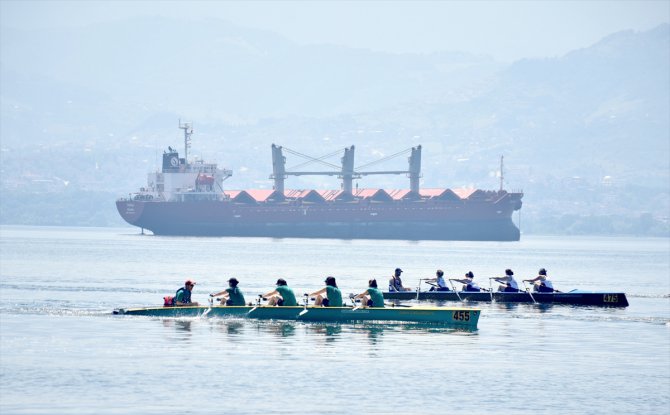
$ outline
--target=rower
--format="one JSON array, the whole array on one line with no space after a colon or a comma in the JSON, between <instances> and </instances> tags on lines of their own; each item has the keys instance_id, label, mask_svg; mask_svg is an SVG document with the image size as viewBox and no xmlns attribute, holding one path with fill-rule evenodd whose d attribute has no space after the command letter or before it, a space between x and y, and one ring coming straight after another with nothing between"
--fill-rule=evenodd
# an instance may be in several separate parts
<instances>
[{"instance_id":1,"label":"rower","mask_svg":"<svg viewBox=\"0 0 670 415\"><path fill-rule=\"evenodd\" d=\"M368 287L366 291L353 297L354 302L357 299L361 299L362 307L377 307L384 308L383 294L378 288L377 284L376 279L371 279L368 283Z\"/></svg>"},{"instance_id":2,"label":"rower","mask_svg":"<svg viewBox=\"0 0 670 415\"><path fill-rule=\"evenodd\" d=\"M436 272L436 278L430 278L423 280L427 283L431 285L430 291L450 291L449 287L447 286L446 282L443 277L444 273L440 268Z\"/></svg>"},{"instance_id":3,"label":"rower","mask_svg":"<svg viewBox=\"0 0 670 415\"><path fill-rule=\"evenodd\" d=\"M462 291L471 292L480 292L481 290L477 283L473 282L474 276L473 271L468 271L465 275L463 279L451 279L449 280L459 282L463 284Z\"/></svg>"},{"instance_id":4,"label":"rower","mask_svg":"<svg viewBox=\"0 0 670 415\"><path fill-rule=\"evenodd\" d=\"M294 293L292 289L288 287L286 281L281 278L277 280L275 291L274 290L262 295L262 298L268 300L268 306L298 306L297 301Z\"/></svg>"},{"instance_id":5,"label":"rower","mask_svg":"<svg viewBox=\"0 0 670 415\"><path fill-rule=\"evenodd\" d=\"M329 275L324 282L326 283L326 287L308 295L310 297L316 296L314 306L335 307L342 307L343 305L341 291L337 286L335 278ZM324 299L323 294L327 294Z\"/></svg>"},{"instance_id":6,"label":"rower","mask_svg":"<svg viewBox=\"0 0 670 415\"><path fill-rule=\"evenodd\" d=\"M514 274L511 269L506 269L505 272L506 275L503 277L493 277L491 278L501 284L498 289L498 291L505 292L519 292L518 284L517 283L513 276Z\"/></svg>"},{"instance_id":7,"label":"rower","mask_svg":"<svg viewBox=\"0 0 670 415\"><path fill-rule=\"evenodd\" d=\"M538 276L532 279L522 280L525 282L534 282L534 291L539 292L558 292L553 287L552 281L547 278L547 272L545 268L541 268L538 272Z\"/></svg>"},{"instance_id":8,"label":"rower","mask_svg":"<svg viewBox=\"0 0 670 415\"><path fill-rule=\"evenodd\" d=\"M217 293L211 293L210 296L212 298L222 297L217 300L221 301L221 305L232 306L245 306L245 299L243 294L241 290L237 287L239 282L236 278L233 277L228 280L229 287L224 290Z\"/></svg>"}]
</instances>

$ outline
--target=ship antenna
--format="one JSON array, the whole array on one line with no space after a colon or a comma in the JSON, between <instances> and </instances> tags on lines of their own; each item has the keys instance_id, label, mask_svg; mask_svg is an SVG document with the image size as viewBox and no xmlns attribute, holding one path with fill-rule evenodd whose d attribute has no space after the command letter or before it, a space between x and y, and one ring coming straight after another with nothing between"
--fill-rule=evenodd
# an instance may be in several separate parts
<instances>
[{"instance_id":1,"label":"ship antenna","mask_svg":"<svg viewBox=\"0 0 670 415\"><path fill-rule=\"evenodd\" d=\"M503 167L503 162L504 156L501 155L500 162L500 189L501 193L503 190L503 182L504 178Z\"/></svg>"},{"instance_id":2,"label":"ship antenna","mask_svg":"<svg viewBox=\"0 0 670 415\"><path fill-rule=\"evenodd\" d=\"M193 133L192 123L188 122L182 124L180 119L179 121L179 128L184 130L184 163L188 165L188 149L190 148L191 140L191 136Z\"/></svg>"}]
</instances>

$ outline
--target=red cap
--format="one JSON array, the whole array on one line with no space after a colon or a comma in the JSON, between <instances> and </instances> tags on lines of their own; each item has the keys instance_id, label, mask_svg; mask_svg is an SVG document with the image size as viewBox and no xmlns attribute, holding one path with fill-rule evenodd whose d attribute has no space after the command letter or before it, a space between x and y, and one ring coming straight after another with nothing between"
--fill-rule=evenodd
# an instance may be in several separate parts
<instances>
[{"instance_id":1,"label":"red cap","mask_svg":"<svg viewBox=\"0 0 670 415\"><path fill-rule=\"evenodd\" d=\"M197 283L193 281L189 279L190 280L186 280L185 282L185 285L194 285Z\"/></svg>"}]
</instances>

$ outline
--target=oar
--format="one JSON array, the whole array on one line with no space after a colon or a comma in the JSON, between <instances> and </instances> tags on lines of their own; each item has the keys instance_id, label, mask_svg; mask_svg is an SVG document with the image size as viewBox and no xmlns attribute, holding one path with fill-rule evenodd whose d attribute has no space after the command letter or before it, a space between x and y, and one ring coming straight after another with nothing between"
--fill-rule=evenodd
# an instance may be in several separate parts
<instances>
[{"instance_id":1,"label":"oar","mask_svg":"<svg viewBox=\"0 0 670 415\"><path fill-rule=\"evenodd\" d=\"M419 279L419 282L418 282L416 299L417 301L419 300L420 286L422 279Z\"/></svg>"},{"instance_id":2,"label":"oar","mask_svg":"<svg viewBox=\"0 0 670 415\"><path fill-rule=\"evenodd\" d=\"M258 297L257 301L255 306L246 313L249 314L250 314L257 309L260 305L261 300L262 298L262 294L259 294Z\"/></svg>"},{"instance_id":3,"label":"oar","mask_svg":"<svg viewBox=\"0 0 670 415\"><path fill-rule=\"evenodd\" d=\"M309 311L307 308L307 307L309 300L309 296L306 292L304 295L304 309L299 313L299 317L305 314Z\"/></svg>"},{"instance_id":4,"label":"oar","mask_svg":"<svg viewBox=\"0 0 670 415\"><path fill-rule=\"evenodd\" d=\"M524 281L522 281L525 289L527 293L528 293L535 304L537 304L537 302L533 296L531 292L526 286L526 282Z\"/></svg>"},{"instance_id":5,"label":"oar","mask_svg":"<svg viewBox=\"0 0 670 415\"><path fill-rule=\"evenodd\" d=\"M355 296L354 294L350 294L350 298L352 302L352 307L353 305L352 311L354 311L360 308L363 304L362 300L361 298L360 305L356 306Z\"/></svg>"},{"instance_id":6,"label":"oar","mask_svg":"<svg viewBox=\"0 0 670 415\"><path fill-rule=\"evenodd\" d=\"M205 317L211 310L212 312L212 304L213 302L211 296L209 299L209 308L208 306L206 311L199 317Z\"/></svg>"},{"instance_id":7,"label":"oar","mask_svg":"<svg viewBox=\"0 0 670 415\"><path fill-rule=\"evenodd\" d=\"M396 307L411 308L414 306L409 305L405 305L392 303L386 303L385 306L393 308Z\"/></svg>"},{"instance_id":8,"label":"oar","mask_svg":"<svg viewBox=\"0 0 670 415\"><path fill-rule=\"evenodd\" d=\"M459 300L460 301L462 302L463 301L458 291L456 291L455 286L454 288L453 281L455 279L449 279L452 289L456 294Z\"/></svg>"},{"instance_id":9,"label":"oar","mask_svg":"<svg viewBox=\"0 0 670 415\"><path fill-rule=\"evenodd\" d=\"M495 278L491 277L489 279L490 290L489 290L491 301L492 303L493 301L493 293L492 284L491 280Z\"/></svg>"}]
</instances>

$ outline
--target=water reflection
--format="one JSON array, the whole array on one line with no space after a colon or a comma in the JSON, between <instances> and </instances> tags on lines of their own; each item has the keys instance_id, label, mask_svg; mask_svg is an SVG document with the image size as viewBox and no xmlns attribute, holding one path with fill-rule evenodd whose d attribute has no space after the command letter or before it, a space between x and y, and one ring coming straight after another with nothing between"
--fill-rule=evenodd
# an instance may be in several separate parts
<instances>
[{"instance_id":1,"label":"water reflection","mask_svg":"<svg viewBox=\"0 0 670 415\"><path fill-rule=\"evenodd\" d=\"M163 326L175 330L175 340L179 340L186 341L190 340L192 333L192 321L188 320L166 319L161 319Z\"/></svg>"},{"instance_id":2,"label":"water reflection","mask_svg":"<svg viewBox=\"0 0 670 415\"><path fill-rule=\"evenodd\" d=\"M179 331L191 332L191 327L192 321L188 320L166 319L161 319L162 324L166 327L174 328Z\"/></svg>"},{"instance_id":3,"label":"water reflection","mask_svg":"<svg viewBox=\"0 0 670 415\"><path fill-rule=\"evenodd\" d=\"M396 328L392 328L383 326L369 326L364 329L365 332L370 345L375 345L382 340L385 330L393 330Z\"/></svg>"},{"instance_id":4,"label":"water reflection","mask_svg":"<svg viewBox=\"0 0 670 415\"><path fill-rule=\"evenodd\" d=\"M509 310L517 310L519 306L520 303L502 302L495 302L495 301L491 303L494 307L503 310L511 311Z\"/></svg>"},{"instance_id":5,"label":"water reflection","mask_svg":"<svg viewBox=\"0 0 670 415\"><path fill-rule=\"evenodd\" d=\"M332 343L339 338L341 333L343 329L341 324L307 324L307 330L310 334L319 335L323 335L325 339L326 344Z\"/></svg>"},{"instance_id":6,"label":"water reflection","mask_svg":"<svg viewBox=\"0 0 670 415\"><path fill-rule=\"evenodd\" d=\"M294 322L267 322L259 321L258 324L258 328L262 331L269 333L278 337L285 338L294 336L296 331L296 327Z\"/></svg>"},{"instance_id":7,"label":"water reflection","mask_svg":"<svg viewBox=\"0 0 670 415\"><path fill-rule=\"evenodd\" d=\"M547 303L540 303L534 305L537 310L542 313L543 313L547 312L551 310L553 306L553 304Z\"/></svg>"},{"instance_id":8,"label":"water reflection","mask_svg":"<svg viewBox=\"0 0 670 415\"><path fill-rule=\"evenodd\" d=\"M175 328L179 331L187 332L191 332L191 328L192 322L190 321L176 320L175 323Z\"/></svg>"},{"instance_id":9,"label":"water reflection","mask_svg":"<svg viewBox=\"0 0 670 415\"><path fill-rule=\"evenodd\" d=\"M246 322L238 320L224 320L214 319L213 321L215 329L228 336L232 341L239 339L244 333L245 324Z\"/></svg>"},{"instance_id":10,"label":"water reflection","mask_svg":"<svg viewBox=\"0 0 670 415\"><path fill-rule=\"evenodd\" d=\"M209 322L208 326L213 330L221 333L231 341L239 341L250 335L263 333L282 338L289 338L298 334L314 336L316 338L322 338L326 344L331 344L353 334L362 334L370 345L374 346L381 342L387 332L393 332L442 333L477 333L477 329L447 327L439 324L415 323L387 323L365 322L347 324L337 323L321 323L286 321L234 319L223 319L215 318L203 320L197 319L176 319L168 318L159 320L163 326L174 330L176 334L175 339L180 340L187 340L193 335L193 331L197 329L193 322Z\"/></svg>"}]
</instances>

